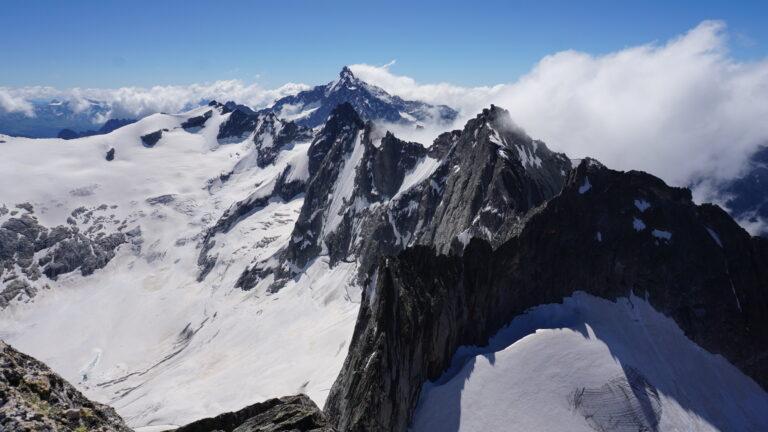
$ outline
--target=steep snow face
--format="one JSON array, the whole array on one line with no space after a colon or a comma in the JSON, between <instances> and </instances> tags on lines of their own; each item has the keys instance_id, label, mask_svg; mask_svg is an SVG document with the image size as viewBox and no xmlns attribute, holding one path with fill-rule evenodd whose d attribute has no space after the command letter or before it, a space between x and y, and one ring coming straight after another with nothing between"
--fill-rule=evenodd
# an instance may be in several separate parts
<instances>
[{"instance_id":1,"label":"steep snow face","mask_svg":"<svg viewBox=\"0 0 768 432\"><path fill-rule=\"evenodd\" d=\"M232 220L227 229L215 233L211 254L218 256L204 282L197 282L199 248L210 227L235 203L249 199L255 193L267 193L284 172L290 181L306 181L308 141L288 142L290 136L304 138L306 134L274 120L255 122L256 130L237 129L249 122L231 123L224 141L217 139L233 113L220 106L208 106L180 115L153 115L106 135L70 140L1 137L0 144L0 207L6 204L0 224L27 211L14 206L27 201L40 224L49 227L64 225L85 231L95 224L93 220L104 214L98 233L134 233L106 265L89 276L70 271L53 280L44 277L29 282L38 287L37 295L27 302L17 299L0 312L0 338L45 362L92 399L113 405L132 427L185 424L196 419L238 409L266 398L305 392L321 405L342 364L358 308L359 290L350 287L355 264L342 263L331 269L324 258L315 259L302 276L288 282L280 294L268 295L269 278L246 292L234 287L239 275L252 261L271 256L287 242L304 199L301 194L271 197L267 205L255 208L245 217ZM93 215L87 224L81 215L66 222L79 207Z\"/></svg>"},{"instance_id":2,"label":"steep snow face","mask_svg":"<svg viewBox=\"0 0 768 432\"><path fill-rule=\"evenodd\" d=\"M674 322L656 311L643 299L635 297L619 299L616 303L581 293L577 293L560 303L540 306L517 318L493 337L487 347L461 347L454 357L451 368L439 380L425 384L411 427L412 431L559 430L591 432L595 431L768 430L768 395L753 381L720 356L710 354L688 339Z\"/></svg>"}]
</instances>

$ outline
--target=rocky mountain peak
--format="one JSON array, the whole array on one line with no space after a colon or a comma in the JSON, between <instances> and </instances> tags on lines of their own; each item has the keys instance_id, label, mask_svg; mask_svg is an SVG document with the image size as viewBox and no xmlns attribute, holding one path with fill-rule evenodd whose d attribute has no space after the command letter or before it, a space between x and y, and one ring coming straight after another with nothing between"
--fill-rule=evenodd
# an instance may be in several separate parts
<instances>
[{"instance_id":1,"label":"rocky mountain peak","mask_svg":"<svg viewBox=\"0 0 768 432\"><path fill-rule=\"evenodd\" d=\"M346 66L344 66L340 72L339 74L339 78L341 82L345 82L349 83L354 82L359 82L358 78L354 75L350 68Z\"/></svg>"},{"instance_id":2,"label":"rocky mountain peak","mask_svg":"<svg viewBox=\"0 0 768 432\"><path fill-rule=\"evenodd\" d=\"M388 123L415 124L428 121L449 122L456 118L457 112L449 107L442 105L436 106L421 102L404 100L398 96L392 95L380 87L367 83L355 76L351 69L345 66L334 81L297 94L279 99L268 111L273 111L283 118L293 120L299 124L315 128L323 124L332 110L339 104L350 103L363 120L383 121Z\"/></svg>"},{"instance_id":3,"label":"rocky mountain peak","mask_svg":"<svg viewBox=\"0 0 768 432\"><path fill-rule=\"evenodd\" d=\"M364 123L351 103L345 102L336 106L332 111L324 127L325 129L338 127L351 126L362 127L363 123Z\"/></svg>"}]
</instances>

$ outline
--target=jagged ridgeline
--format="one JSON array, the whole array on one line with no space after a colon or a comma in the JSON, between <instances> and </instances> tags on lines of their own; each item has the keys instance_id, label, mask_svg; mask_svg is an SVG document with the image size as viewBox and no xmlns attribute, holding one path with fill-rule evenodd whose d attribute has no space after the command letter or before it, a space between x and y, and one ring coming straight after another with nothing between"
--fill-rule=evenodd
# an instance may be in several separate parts
<instances>
[{"instance_id":1,"label":"jagged ridgeline","mask_svg":"<svg viewBox=\"0 0 768 432\"><path fill-rule=\"evenodd\" d=\"M357 79L347 68L336 81L278 102L273 109L257 112L238 104L212 102L191 114L144 119L107 135L88 138L99 145L94 161L116 169L188 157L167 177L133 170L152 182L152 196L129 189L120 205L91 205L67 214L67 225L42 226L46 208L27 205L0 212L0 258L4 287L0 307L35 296L35 288L56 278L81 282L106 267L118 272L116 261L146 270L147 292L177 280L170 302L157 310L172 314L184 304L178 336L165 320L161 339L170 346L152 361L91 373L102 357L99 349L80 384L131 412L125 419L144 425L156 420L173 394L151 394L148 389L167 389L187 365L205 364L191 379L227 376L220 363L238 372L231 385L260 374L271 377L275 363L291 364L279 380L292 380L280 393L308 392L324 411L305 396L272 399L236 410L254 400L227 400L227 414L196 415L211 405L197 402L206 391L194 394L195 418L208 417L181 427L182 431L324 430L401 432L413 425L428 382L444 383L461 346L485 347L500 330L538 305L558 304L579 293L613 301L642 302L667 317L703 355L718 354L754 387L717 388L719 396L737 400L742 389L757 392L756 406L768 400L764 390L768 384L768 241L747 235L720 207L694 204L688 190L670 187L648 173L612 171L591 158L576 163L526 135L502 108L491 106L467 121L462 129L441 134L429 145L402 140L386 130L381 121L415 125L436 115L447 122L456 113L425 105L411 105ZM649 375L644 364L626 364L623 374L565 390L559 396L578 425L604 431L618 412L625 430L654 430L664 425L668 400L686 392ZM735 414L695 404L680 396L675 403L723 430ZM36 380L14 372L2 391L25 399ZM107 182L69 192L67 204L88 196L95 203ZM325 361L336 370L344 361L340 372L328 394L333 375L323 376L306 364ZM745 430L768 427L767 417L738 413ZM88 426L82 418L47 411L41 422L78 421L71 426ZM190 415L174 404L173 424L188 424ZM219 362L199 354L212 352L233 355ZM625 322L647 324L639 314L626 313ZM625 400L607 399L606 393L632 392ZM351 330L357 297L362 296L353 335ZM123 301L133 301L128 287L120 286ZM194 182L176 189L172 183L189 178ZM342 285L338 291L322 291L321 285ZM274 387L251 394L276 396ZM193 170L210 161L215 171ZM26 404L22 410L39 413L40 406ZM196 303L202 291L210 301ZM273 345L251 349L269 339Z\"/></svg>"},{"instance_id":2,"label":"jagged ridgeline","mask_svg":"<svg viewBox=\"0 0 768 432\"><path fill-rule=\"evenodd\" d=\"M294 183L286 194L282 175L271 194L262 193L237 204L216 224L208 238L234 219L278 196L284 199L291 194L304 193L304 202L289 243L277 260L271 258L245 271L237 285L248 290L267 275L275 275L274 291L286 280L301 272L319 256L328 256L331 265L345 261L357 261L362 281L380 255L395 253L408 246L419 244L433 245L440 253L459 252L471 237L481 237L497 245L512 236L523 215L559 192L571 163L565 155L550 151L543 142L533 140L513 125L506 111L493 106L469 121L463 130L444 133L428 148L420 144L400 140L388 132L383 134L373 122L363 122L349 103L336 108L310 145L308 159L308 179L303 186ZM208 262L203 248L200 262L205 266Z\"/></svg>"},{"instance_id":3,"label":"jagged ridgeline","mask_svg":"<svg viewBox=\"0 0 768 432\"><path fill-rule=\"evenodd\" d=\"M584 160L570 175L562 191L529 214L517 235L497 247L475 237L461 255L443 255L435 246L417 246L381 260L363 300L348 357L324 407L333 424L342 431L405 431L412 419L424 383L437 380L450 367L452 356L461 345L483 346L503 326L533 306L560 302L578 290L610 300L638 295L676 323L690 340L712 353L720 354L766 389L768 385L768 324L765 312L768 308L768 240L747 235L723 210L713 205L694 205L689 190L666 186L661 180L641 172L617 173L592 160ZM721 431L729 429L728 415L712 420ZM657 418L632 423L637 431L659 422ZM766 426L765 416L749 424L754 427ZM760 397L758 405L768 401L763 390ZM713 412L695 412L706 418Z\"/></svg>"},{"instance_id":4,"label":"jagged ridgeline","mask_svg":"<svg viewBox=\"0 0 768 432\"><path fill-rule=\"evenodd\" d=\"M281 118L295 121L299 125L314 127L323 125L335 107L344 103L349 103L363 120L376 120L382 122L412 125L416 126L436 122L449 123L456 119L458 113L450 107L443 105L436 106L417 101L409 101L388 93L379 87L367 83L356 77L348 67L344 67L335 81L278 100L269 108L261 111L277 113Z\"/></svg>"}]
</instances>

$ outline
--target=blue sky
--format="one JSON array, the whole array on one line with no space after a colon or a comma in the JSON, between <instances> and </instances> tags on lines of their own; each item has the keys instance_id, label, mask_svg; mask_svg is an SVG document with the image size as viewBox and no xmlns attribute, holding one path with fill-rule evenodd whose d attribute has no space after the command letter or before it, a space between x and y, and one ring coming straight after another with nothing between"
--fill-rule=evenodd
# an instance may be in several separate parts
<instances>
[{"instance_id":1,"label":"blue sky","mask_svg":"<svg viewBox=\"0 0 768 432\"><path fill-rule=\"evenodd\" d=\"M733 58L743 61L758 60L768 55L768 2L664 1L624 2L614 1L460 2L438 1L410 2L294 1L71 1L28 1L3 2L0 13L0 86L107 87L188 84L235 78L273 88L286 82L323 83L332 79L344 63L384 64L397 59L394 71L422 82L448 82L465 87L510 82L531 69L542 57L568 48L598 55L649 42L661 42L683 33L709 18L726 21Z\"/></svg>"}]
</instances>

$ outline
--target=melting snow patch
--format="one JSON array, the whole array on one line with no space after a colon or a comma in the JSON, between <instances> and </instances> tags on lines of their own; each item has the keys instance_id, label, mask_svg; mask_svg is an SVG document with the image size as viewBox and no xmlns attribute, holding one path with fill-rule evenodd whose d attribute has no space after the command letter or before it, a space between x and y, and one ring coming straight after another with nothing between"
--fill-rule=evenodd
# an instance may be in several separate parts
<instances>
[{"instance_id":1,"label":"melting snow patch","mask_svg":"<svg viewBox=\"0 0 768 432\"><path fill-rule=\"evenodd\" d=\"M596 239L598 242L602 242L602 237L601 232L597 232L596 235Z\"/></svg>"},{"instance_id":2,"label":"melting snow patch","mask_svg":"<svg viewBox=\"0 0 768 432\"><path fill-rule=\"evenodd\" d=\"M652 206L645 200L635 200L634 203L635 207L641 212L643 212Z\"/></svg>"},{"instance_id":3,"label":"melting snow patch","mask_svg":"<svg viewBox=\"0 0 768 432\"><path fill-rule=\"evenodd\" d=\"M584 182L582 186L579 187L579 192L580 194L584 194L585 193L591 189L591 185L589 181L588 177L585 176Z\"/></svg>"},{"instance_id":4,"label":"melting snow patch","mask_svg":"<svg viewBox=\"0 0 768 432\"><path fill-rule=\"evenodd\" d=\"M645 230L646 226L643 221L636 217L633 217L633 227L636 231L640 231Z\"/></svg>"}]
</instances>

